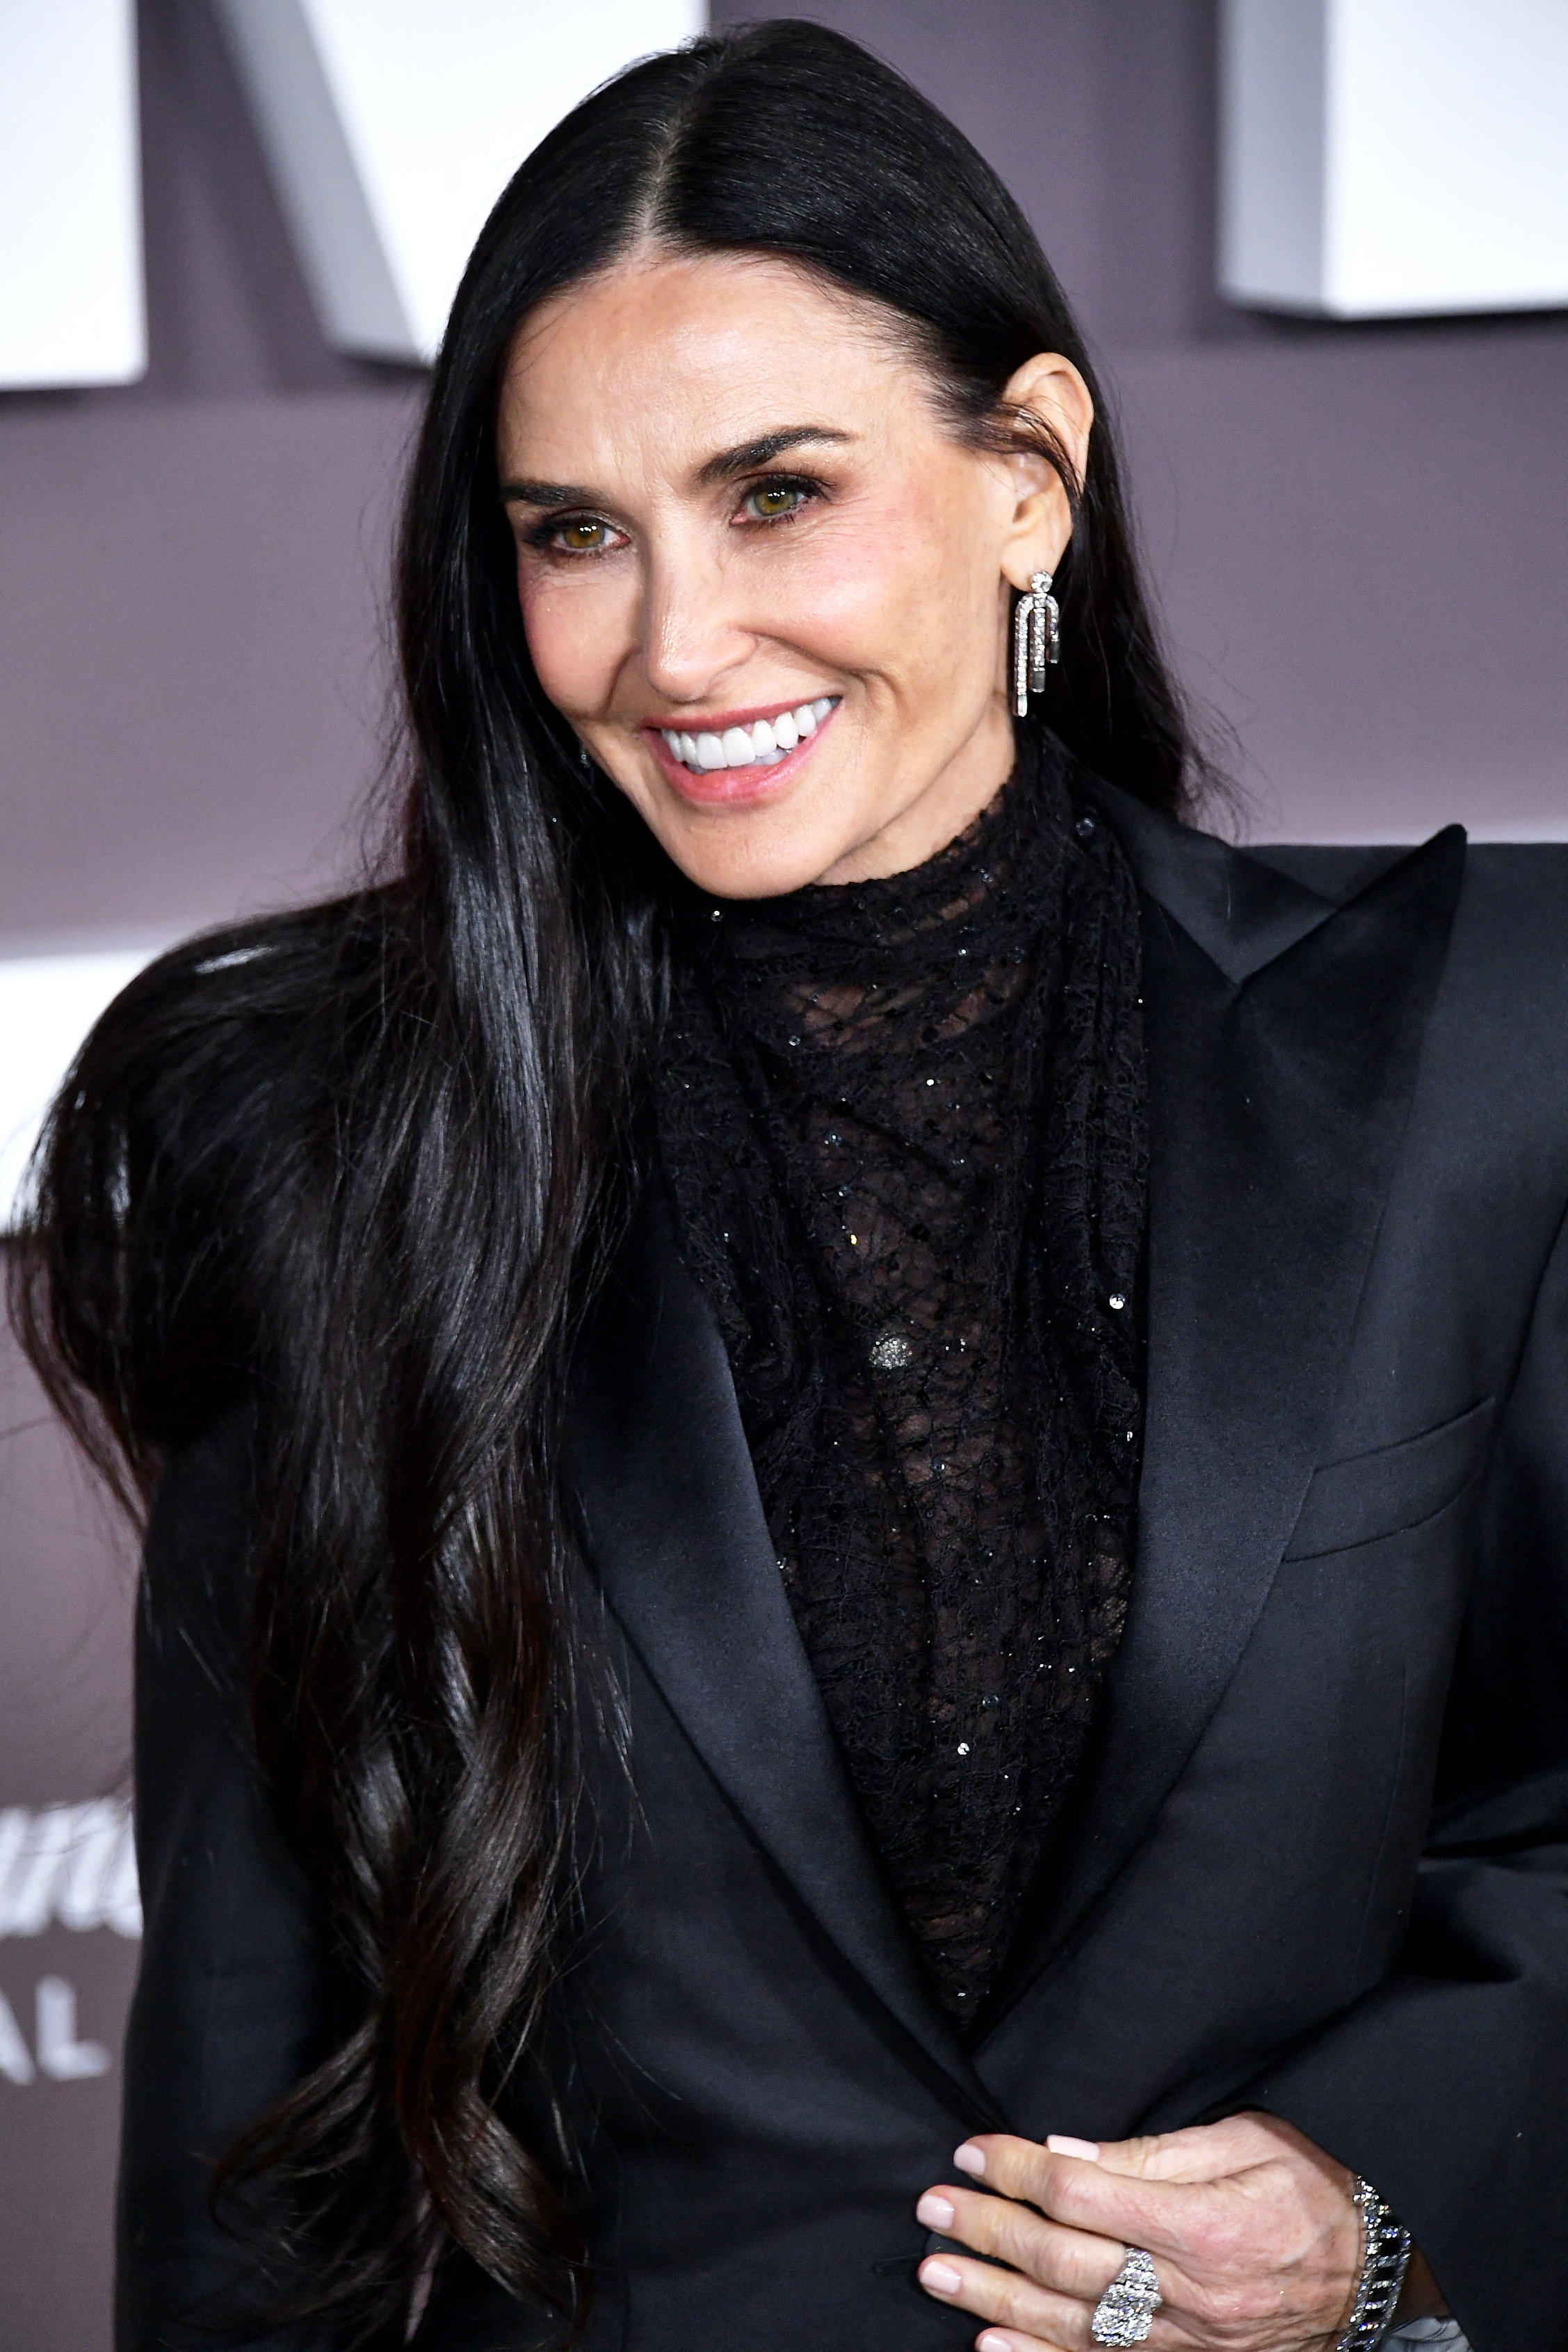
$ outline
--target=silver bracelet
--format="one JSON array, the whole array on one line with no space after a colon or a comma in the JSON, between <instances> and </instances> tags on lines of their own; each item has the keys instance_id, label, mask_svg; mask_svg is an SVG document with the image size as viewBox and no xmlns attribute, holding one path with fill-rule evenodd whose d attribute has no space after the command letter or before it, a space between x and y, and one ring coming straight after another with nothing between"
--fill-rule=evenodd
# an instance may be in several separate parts
<instances>
[{"instance_id":1,"label":"silver bracelet","mask_svg":"<svg viewBox=\"0 0 1568 2352\"><path fill-rule=\"evenodd\" d=\"M1388 2330L1397 2306L1412 2250L1412 2238L1370 2183L1357 2177L1352 2194L1363 2222L1363 2262L1349 2323L1334 2352L1372 2352Z\"/></svg>"}]
</instances>

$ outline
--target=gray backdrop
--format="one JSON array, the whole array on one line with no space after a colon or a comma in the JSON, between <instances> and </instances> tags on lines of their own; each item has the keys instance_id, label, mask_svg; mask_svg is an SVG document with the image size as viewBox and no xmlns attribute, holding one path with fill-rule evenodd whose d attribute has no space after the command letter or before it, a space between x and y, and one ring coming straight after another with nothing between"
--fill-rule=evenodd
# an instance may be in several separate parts
<instances>
[{"instance_id":1,"label":"gray backdrop","mask_svg":"<svg viewBox=\"0 0 1568 2352\"><path fill-rule=\"evenodd\" d=\"M1190 682L1237 730L1254 830L1284 837L1416 836L1455 816L1495 837L1568 834L1563 745L1568 711L1568 467L1563 415L1568 317L1342 328L1244 318L1213 295L1214 6L1205 0L839 0L812 12L866 40L915 76L998 163L1039 227L1117 391L1145 534L1176 650ZM0 397L0 952L156 936L318 890L355 866L361 799L383 754L385 686L381 612L387 518L418 392L414 378L326 352L204 0L143 0L141 58L152 361L146 382L128 391ZM0 1810L84 1802L125 1786L130 1562L10 1351L0 1355ZM0 2337L11 2352L104 2352L117 2070L20 2084L5 2074L0 2014ZM14 1885L0 1915L0 1994L30 2044L40 1982L75 1991L77 2039L113 2053L137 1948L88 1902L59 1902L80 1924L39 1923Z\"/></svg>"}]
</instances>

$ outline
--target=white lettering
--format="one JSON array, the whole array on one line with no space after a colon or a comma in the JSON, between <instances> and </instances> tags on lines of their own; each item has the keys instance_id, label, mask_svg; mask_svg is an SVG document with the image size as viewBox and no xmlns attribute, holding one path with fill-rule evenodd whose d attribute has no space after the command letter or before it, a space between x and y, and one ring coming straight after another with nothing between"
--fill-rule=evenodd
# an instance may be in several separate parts
<instances>
[{"instance_id":1,"label":"white lettering","mask_svg":"<svg viewBox=\"0 0 1568 2352\"><path fill-rule=\"evenodd\" d=\"M36 2078L32 2059L13 2011L4 1994L0 1994L0 2075L19 2085L31 2084Z\"/></svg>"},{"instance_id":2,"label":"white lettering","mask_svg":"<svg viewBox=\"0 0 1568 2352\"><path fill-rule=\"evenodd\" d=\"M16 1825L9 1840L13 1859L0 1892L0 1935L29 1937L40 1934L52 1920L56 1885L69 1852L76 1808L54 1805L30 1817L24 1812L14 1817Z\"/></svg>"},{"instance_id":3,"label":"white lettering","mask_svg":"<svg viewBox=\"0 0 1568 2352\"><path fill-rule=\"evenodd\" d=\"M130 1807L121 1800L98 1800L77 1805L54 1805L32 1813L17 1807L0 1811L0 1937L36 1937L54 1923L80 1933L104 1926L127 1937L140 1937L142 1927Z\"/></svg>"},{"instance_id":4,"label":"white lettering","mask_svg":"<svg viewBox=\"0 0 1568 2352\"><path fill-rule=\"evenodd\" d=\"M74 1988L64 1979L51 1976L41 1979L36 1989L37 2042L38 2068L52 2080L63 2082L94 2078L107 2072L111 2063L110 2053L101 2044L77 2039L77 1999Z\"/></svg>"}]
</instances>

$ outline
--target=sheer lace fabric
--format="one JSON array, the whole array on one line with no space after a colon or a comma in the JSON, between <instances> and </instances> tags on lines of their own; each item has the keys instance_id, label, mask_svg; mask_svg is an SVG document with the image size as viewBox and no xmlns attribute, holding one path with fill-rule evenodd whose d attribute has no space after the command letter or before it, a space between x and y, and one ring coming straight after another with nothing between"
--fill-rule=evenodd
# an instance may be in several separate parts
<instances>
[{"instance_id":1,"label":"sheer lace fabric","mask_svg":"<svg viewBox=\"0 0 1568 2352\"><path fill-rule=\"evenodd\" d=\"M904 1916L946 2006L962 2021L977 2017L1013 1941L1085 1749L1100 1688L1124 1622L1141 1406L1139 1283L1147 1175L1135 888L1109 828L1073 805L1060 768L1026 766L961 839L918 871L869 885L812 887L774 902L683 901L676 985L659 1087L660 1142L689 1261L717 1309L784 1583L854 1787Z\"/></svg>"}]
</instances>

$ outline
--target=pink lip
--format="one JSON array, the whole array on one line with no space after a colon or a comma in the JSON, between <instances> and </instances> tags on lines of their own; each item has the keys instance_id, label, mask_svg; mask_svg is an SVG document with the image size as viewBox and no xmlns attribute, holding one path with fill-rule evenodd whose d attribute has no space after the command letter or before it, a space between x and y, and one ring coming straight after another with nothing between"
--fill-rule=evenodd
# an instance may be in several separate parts
<instances>
[{"instance_id":1,"label":"pink lip","mask_svg":"<svg viewBox=\"0 0 1568 2352\"><path fill-rule=\"evenodd\" d=\"M779 798L789 788L841 708L841 701L835 701L827 717L819 721L814 732L774 765L694 772L672 756L663 740L662 726L674 731L721 733L730 726L745 726L799 706L777 704L702 717L700 724L685 718L644 722L642 730L663 775L679 797L703 808L754 806Z\"/></svg>"}]
</instances>

